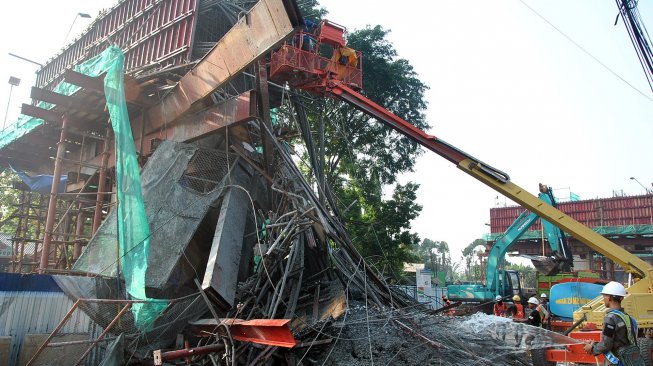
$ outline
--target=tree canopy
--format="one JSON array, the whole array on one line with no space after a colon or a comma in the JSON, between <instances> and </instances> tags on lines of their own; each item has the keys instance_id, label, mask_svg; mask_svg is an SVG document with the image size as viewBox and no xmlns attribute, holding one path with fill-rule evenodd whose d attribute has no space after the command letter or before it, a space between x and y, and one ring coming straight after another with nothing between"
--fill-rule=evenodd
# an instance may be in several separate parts
<instances>
[{"instance_id":1,"label":"tree canopy","mask_svg":"<svg viewBox=\"0 0 653 366\"><path fill-rule=\"evenodd\" d=\"M355 244L363 255L375 259L385 274L396 279L399 275L404 262L414 261L416 257L414 250L419 243L418 235L410 231L410 222L420 214L421 206L415 203L418 185L414 183L397 184L398 175L412 170L417 156L421 153L419 145L352 107L336 100L313 97L304 93L303 104L316 141L320 138L319 129L324 128L324 174L327 185L333 190L339 210L344 213L345 222ZM428 128L424 114L426 107L424 96L427 86L420 81L410 62L399 57L392 44L387 40L388 30L376 24L347 34L347 46L362 52L363 88L362 93L375 102L420 128ZM317 22L327 14L327 10L321 8L318 1L310 0L299 4L305 17ZM383 191L393 185L391 198L384 198Z\"/></svg>"}]
</instances>

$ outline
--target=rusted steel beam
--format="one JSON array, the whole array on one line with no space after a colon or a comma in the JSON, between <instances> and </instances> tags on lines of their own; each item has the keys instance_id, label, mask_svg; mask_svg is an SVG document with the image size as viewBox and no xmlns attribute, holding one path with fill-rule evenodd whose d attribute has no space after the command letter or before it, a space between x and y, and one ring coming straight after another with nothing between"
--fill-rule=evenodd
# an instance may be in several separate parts
<instances>
[{"instance_id":1,"label":"rusted steel beam","mask_svg":"<svg viewBox=\"0 0 653 366\"><path fill-rule=\"evenodd\" d=\"M187 357L191 357L196 355L200 355L213 353L220 352L224 352L225 348L224 344L215 344L211 345L205 346L195 348L183 349L165 352L161 352L161 350L155 350L153 353L154 365L163 365L163 362L182 358Z\"/></svg>"},{"instance_id":2,"label":"rusted steel beam","mask_svg":"<svg viewBox=\"0 0 653 366\"><path fill-rule=\"evenodd\" d=\"M160 121L164 124L170 123L186 113L200 109L207 105L203 101L222 85L279 45L293 34L295 30L303 26L303 19L295 11L297 6L294 0L261 0L243 17L236 23L201 61L180 80L178 84L166 98L159 104L149 109L147 113L149 121Z\"/></svg>"},{"instance_id":3,"label":"rusted steel beam","mask_svg":"<svg viewBox=\"0 0 653 366\"><path fill-rule=\"evenodd\" d=\"M60 123L62 117L61 113L58 113L54 111L41 108L33 105L27 104L22 104L21 109L21 113L28 116L42 119L47 122L56 123Z\"/></svg>"},{"instance_id":4,"label":"rusted steel beam","mask_svg":"<svg viewBox=\"0 0 653 366\"><path fill-rule=\"evenodd\" d=\"M256 70L257 91L259 96L259 102L261 123L265 124L266 129L272 132L273 128L271 122L270 111L268 81L267 69L264 60L259 60ZM265 167L266 173L270 176L274 176L273 165L273 145L270 141L272 137L265 133L261 133L263 148Z\"/></svg>"},{"instance_id":5,"label":"rusted steel beam","mask_svg":"<svg viewBox=\"0 0 653 366\"><path fill-rule=\"evenodd\" d=\"M256 119L256 94L252 91L248 91L236 97L211 107L201 112L182 119L174 124L162 129L163 126L157 126L149 123L146 127L146 134L143 138L143 154L148 156L151 152L151 145L150 141L157 138L180 142L190 142L216 132L225 127L244 123ZM141 146L141 138L135 141L135 146ZM138 126L135 122L132 126Z\"/></svg>"},{"instance_id":6,"label":"rusted steel beam","mask_svg":"<svg viewBox=\"0 0 653 366\"><path fill-rule=\"evenodd\" d=\"M32 99L54 104L58 106L67 107L73 104L73 98L69 96L52 91L36 87L31 88L30 96Z\"/></svg>"},{"instance_id":7,"label":"rusted steel beam","mask_svg":"<svg viewBox=\"0 0 653 366\"><path fill-rule=\"evenodd\" d=\"M53 180L50 195L44 236L41 256L39 268L39 272L42 273L47 269L50 252L50 245L52 240L53 230L55 223L57 194L59 189L60 180L64 155L66 150L66 141L67 119L65 115L61 119L62 126L59 143L57 145L57 152L54 164Z\"/></svg>"},{"instance_id":8,"label":"rusted steel beam","mask_svg":"<svg viewBox=\"0 0 653 366\"><path fill-rule=\"evenodd\" d=\"M90 90L99 92L104 94L104 75L97 77L91 77L87 75L77 72L71 69L66 69L64 72L64 81L71 84Z\"/></svg>"},{"instance_id":9,"label":"rusted steel beam","mask_svg":"<svg viewBox=\"0 0 653 366\"><path fill-rule=\"evenodd\" d=\"M55 104L57 109L66 111L71 110L82 112L98 116L103 115L108 116L108 113L103 110L103 104L94 104L90 106L82 101L69 96L48 90L36 87L32 87L30 95L32 99L54 104Z\"/></svg>"}]
</instances>

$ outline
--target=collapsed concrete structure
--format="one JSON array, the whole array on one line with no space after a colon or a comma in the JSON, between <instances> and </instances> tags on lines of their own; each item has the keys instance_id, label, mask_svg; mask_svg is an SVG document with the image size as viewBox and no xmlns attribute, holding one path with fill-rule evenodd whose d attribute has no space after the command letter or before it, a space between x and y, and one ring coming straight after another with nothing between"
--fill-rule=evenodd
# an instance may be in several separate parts
<instances>
[{"instance_id":1,"label":"collapsed concrete structure","mask_svg":"<svg viewBox=\"0 0 653 366\"><path fill-rule=\"evenodd\" d=\"M87 32L42 68L32 94L36 104L23 104L23 117L0 135L0 163L28 176L51 174L49 196L24 183L15 183L22 193L19 209L8 220L18 220L11 260L11 272L51 274L58 285L75 303L32 356L19 356L33 364L47 361L62 364L73 362L61 354L54 361L44 355L53 347L90 346L77 362L95 363L99 357L114 359L125 352L139 360L152 360L154 350L170 346L181 333L187 339L208 338L196 344L229 342L225 354L236 363L264 363L271 357L286 357L292 365L295 354L279 352L279 346L292 347L298 343L287 332L287 323L234 323L234 319L292 319L295 333L343 313L346 303L345 287L356 286L378 305L405 306L409 301L393 293L364 263L352 244L324 187L316 193L295 165L282 136L285 127L270 110L280 105L287 90L268 82L265 55L305 25L294 0L232 1L126 1L119 3L91 25ZM131 311L149 300L129 298L123 281L132 275L121 268L125 254L119 250L116 188L115 151L109 113L106 109L104 75L90 75L77 65L101 52L111 42L125 50L125 97L136 149L142 168L143 203L151 232L145 284L148 297L164 301L165 309L146 330L138 327ZM85 341L56 341L56 336L74 314L81 311L104 330ZM308 148L313 149L308 122L300 101L293 96L295 118ZM11 340L9 363L17 362L23 340ZM267 344L265 348L235 346L242 339ZM215 322L207 334L206 323L192 323L211 313ZM320 166L313 165L314 177L324 177ZM215 334L216 327L240 331ZM186 329L190 323L201 329L196 332ZM158 354L158 363L172 356ZM222 318L232 319L228 325L220 324Z\"/></svg>"}]
</instances>

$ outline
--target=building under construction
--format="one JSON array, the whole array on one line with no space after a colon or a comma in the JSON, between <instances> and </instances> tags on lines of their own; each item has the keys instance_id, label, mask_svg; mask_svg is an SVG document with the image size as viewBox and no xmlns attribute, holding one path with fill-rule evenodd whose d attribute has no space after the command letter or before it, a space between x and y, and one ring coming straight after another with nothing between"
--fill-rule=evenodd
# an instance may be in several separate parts
<instances>
[{"instance_id":1,"label":"building under construction","mask_svg":"<svg viewBox=\"0 0 653 366\"><path fill-rule=\"evenodd\" d=\"M634 196L618 196L607 198L602 198L561 202L557 205L560 210L581 223L613 241L630 252L648 262L653 264L653 194L649 194ZM624 270L608 258L594 251L570 235L569 240L570 248L574 256L574 270L591 270L600 274L601 278L608 279L618 278L625 281ZM524 255L550 255L551 250L539 219L514 244L511 250ZM521 206L494 207L490 211L490 233L485 239L490 246L495 242L498 236L505 232L524 210Z\"/></svg>"},{"instance_id":2,"label":"building under construction","mask_svg":"<svg viewBox=\"0 0 653 366\"><path fill-rule=\"evenodd\" d=\"M1 222L16 227L10 238L0 238L0 253L7 272L1 273L0 358L10 365L111 365L132 364L261 365L362 364L453 365L462 363L519 365L530 364L521 335L532 336L528 349L580 343L576 339L502 319L500 328L495 320L482 317L452 319L452 309L460 303L430 310L392 288L376 268L369 266L352 244L334 195L325 178L323 120L315 132L308 120L305 98L333 98L346 103L450 161L469 174L511 198L518 196L529 209L540 207L500 171L410 124L358 93L363 88L361 52L346 47L344 27L324 20L312 26L305 21L295 0L224 1L212 0L125 0L100 15L81 36L41 68L31 94L33 102L22 106L22 117L0 134L0 165L18 175L15 210ZM306 153L308 173L295 164L293 141L299 141Z\"/></svg>"}]
</instances>

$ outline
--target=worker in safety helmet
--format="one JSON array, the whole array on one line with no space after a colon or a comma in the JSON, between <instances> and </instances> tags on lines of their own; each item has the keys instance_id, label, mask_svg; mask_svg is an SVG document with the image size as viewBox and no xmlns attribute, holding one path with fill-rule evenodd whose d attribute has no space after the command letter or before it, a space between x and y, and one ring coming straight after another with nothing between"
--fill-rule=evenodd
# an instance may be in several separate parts
<instances>
[{"instance_id":1,"label":"worker in safety helmet","mask_svg":"<svg viewBox=\"0 0 653 366\"><path fill-rule=\"evenodd\" d=\"M605 306L607 309L603 324L603 328L600 342L588 341L584 348L586 352L595 355L605 354L605 360L604 365L619 365L623 364L632 365L644 365L644 362L639 352L636 341L637 333L637 324L635 320L624 312L621 303L626 294L626 290L622 284L613 281L606 284L601 292Z\"/></svg>"},{"instance_id":2,"label":"worker in safety helmet","mask_svg":"<svg viewBox=\"0 0 653 366\"><path fill-rule=\"evenodd\" d=\"M493 310L494 310L494 315L497 316L506 316L507 306L507 305L503 300L502 296L498 295L497 295L495 299L495 302Z\"/></svg>"},{"instance_id":3,"label":"worker in safety helmet","mask_svg":"<svg viewBox=\"0 0 653 366\"><path fill-rule=\"evenodd\" d=\"M539 313L541 317L541 326L549 330L550 314L548 306L548 299L546 293L542 293L539 300L540 304L536 307L536 309Z\"/></svg>"},{"instance_id":4,"label":"worker in safety helmet","mask_svg":"<svg viewBox=\"0 0 653 366\"><path fill-rule=\"evenodd\" d=\"M527 324L538 327L542 326L541 325L541 318L542 320L541 314L538 310L540 303L538 299L534 297L530 297L527 303L528 307L531 311L527 319Z\"/></svg>"},{"instance_id":5,"label":"worker in safety helmet","mask_svg":"<svg viewBox=\"0 0 653 366\"><path fill-rule=\"evenodd\" d=\"M541 327L541 314L538 310L540 303L538 299L534 297L530 297L527 302L527 306L531 310L526 320L526 324L536 327ZM531 346L536 336L531 332L526 332L525 343L527 346Z\"/></svg>"},{"instance_id":6,"label":"worker in safety helmet","mask_svg":"<svg viewBox=\"0 0 653 366\"><path fill-rule=\"evenodd\" d=\"M524 307L521 303L521 299L519 295L514 295L512 299L514 303L512 304L514 305L509 306L506 312L506 315L510 317L515 321L524 321L525 317Z\"/></svg>"}]
</instances>

